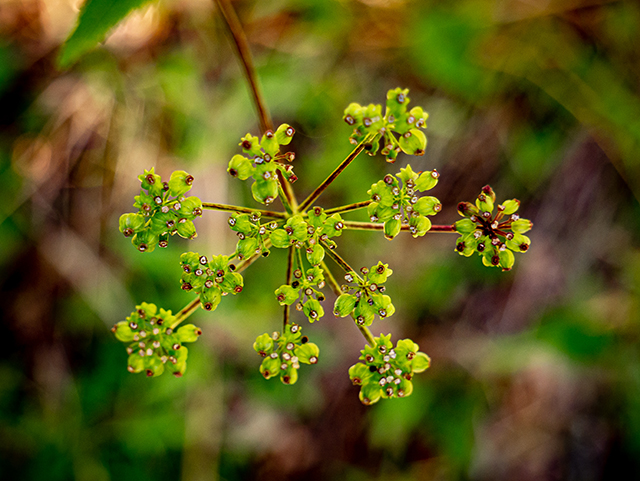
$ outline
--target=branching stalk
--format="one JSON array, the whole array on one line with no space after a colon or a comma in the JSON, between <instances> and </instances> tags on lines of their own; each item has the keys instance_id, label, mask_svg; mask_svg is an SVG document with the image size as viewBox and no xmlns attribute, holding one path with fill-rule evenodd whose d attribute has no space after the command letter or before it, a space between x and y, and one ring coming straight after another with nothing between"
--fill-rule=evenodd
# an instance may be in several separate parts
<instances>
[{"instance_id":1,"label":"branching stalk","mask_svg":"<svg viewBox=\"0 0 640 481\"><path fill-rule=\"evenodd\" d=\"M200 305L200 299L201 298L197 297L181 310L176 316L176 321L172 324L170 326L171 329L174 329L181 323L197 310Z\"/></svg>"},{"instance_id":2,"label":"branching stalk","mask_svg":"<svg viewBox=\"0 0 640 481\"><path fill-rule=\"evenodd\" d=\"M304 201L299 205L299 212L301 213L305 211L344 170L364 149L366 144L373 142L379 134L375 133L367 135L354 149L340 164Z\"/></svg>"},{"instance_id":3,"label":"branching stalk","mask_svg":"<svg viewBox=\"0 0 640 481\"><path fill-rule=\"evenodd\" d=\"M358 275L356 271L341 257L325 243L323 241L323 245L325 249L325 253L329 255L345 272L352 275L361 282L363 282L362 278Z\"/></svg>"},{"instance_id":4,"label":"branching stalk","mask_svg":"<svg viewBox=\"0 0 640 481\"><path fill-rule=\"evenodd\" d=\"M343 213L357 210L368 207L368 205L373 201L368 200L334 208L325 210L325 213L328 215L339 213Z\"/></svg>"},{"instance_id":5,"label":"branching stalk","mask_svg":"<svg viewBox=\"0 0 640 481\"><path fill-rule=\"evenodd\" d=\"M267 210L255 209L244 207L232 205L216 203L204 203L203 201L202 205L203 209L213 210L217 211L234 212L246 213L248 214L259 213L263 217L275 218L282 219L286 218L286 214L282 212L268 211Z\"/></svg>"},{"instance_id":6,"label":"branching stalk","mask_svg":"<svg viewBox=\"0 0 640 481\"><path fill-rule=\"evenodd\" d=\"M293 272L293 268L295 252L295 247L289 247L287 263L286 284L291 286ZM290 321L290 305L285 304L284 308L283 331L286 326Z\"/></svg>"},{"instance_id":7,"label":"branching stalk","mask_svg":"<svg viewBox=\"0 0 640 481\"><path fill-rule=\"evenodd\" d=\"M344 228L353 230L380 231L384 230L384 224L376 223L353 221L343 221ZM456 233L454 225L432 225L430 229L427 233ZM410 231L410 224L403 224L401 227L401 231Z\"/></svg>"}]
</instances>

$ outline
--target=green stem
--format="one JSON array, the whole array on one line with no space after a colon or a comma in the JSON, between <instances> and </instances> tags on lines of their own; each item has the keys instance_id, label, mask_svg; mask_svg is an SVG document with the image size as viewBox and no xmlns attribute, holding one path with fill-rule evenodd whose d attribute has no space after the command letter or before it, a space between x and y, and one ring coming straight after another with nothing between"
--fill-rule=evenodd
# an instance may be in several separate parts
<instances>
[{"instance_id":1,"label":"green stem","mask_svg":"<svg viewBox=\"0 0 640 481\"><path fill-rule=\"evenodd\" d=\"M304 268L303 259L301 251L301 249L296 248L296 253L298 262L298 266L303 275L305 270Z\"/></svg>"},{"instance_id":2,"label":"green stem","mask_svg":"<svg viewBox=\"0 0 640 481\"><path fill-rule=\"evenodd\" d=\"M325 253L329 255L345 272L352 275L362 283L363 281L362 279L352 267L325 243L323 241L323 245L325 249Z\"/></svg>"},{"instance_id":3,"label":"green stem","mask_svg":"<svg viewBox=\"0 0 640 481\"><path fill-rule=\"evenodd\" d=\"M369 200L342 206L326 210L324 211L327 215L331 215L337 213L341 213L353 211L361 209L367 207L373 200Z\"/></svg>"},{"instance_id":4,"label":"green stem","mask_svg":"<svg viewBox=\"0 0 640 481\"><path fill-rule=\"evenodd\" d=\"M237 212L251 214L255 213L259 213L263 217L275 218L284 219L287 217L285 213L281 212L268 211L266 210L248 208L239 206L216 203L204 203L203 201L202 205L203 209L216 210L214 211Z\"/></svg>"},{"instance_id":5,"label":"green stem","mask_svg":"<svg viewBox=\"0 0 640 481\"><path fill-rule=\"evenodd\" d=\"M368 327L359 325L356 322L356 325L369 344L370 346L375 347L376 343L372 334Z\"/></svg>"},{"instance_id":6,"label":"green stem","mask_svg":"<svg viewBox=\"0 0 640 481\"><path fill-rule=\"evenodd\" d=\"M273 129L273 124L267 107L262 95L258 81L248 41L244 31L236 13L229 0L215 0L217 4L234 43L235 48L249 85L255 107L257 111L260 125L262 132Z\"/></svg>"},{"instance_id":7,"label":"green stem","mask_svg":"<svg viewBox=\"0 0 640 481\"><path fill-rule=\"evenodd\" d=\"M287 263L286 284L291 286L293 272L294 254L295 247L289 247ZM285 304L284 309L283 332L290 320L290 305Z\"/></svg>"},{"instance_id":8,"label":"green stem","mask_svg":"<svg viewBox=\"0 0 640 481\"><path fill-rule=\"evenodd\" d=\"M373 142L379 134L375 133L367 135L354 149L340 164L304 201L300 204L299 209L300 213L304 212L344 170L362 151L368 143Z\"/></svg>"},{"instance_id":9,"label":"green stem","mask_svg":"<svg viewBox=\"0 0 640 481\"><path fill-rule=\"evenodd\" d=\"M293 209L288 197L287 196L282 187L282 179L278 184L278 194L281 201L284 207L288 214L292 214L293 213ZM286 180L283 181L286 182Z\"/></svg>"},{"instance_id":10,"label":"green stem","mask_svg":"<svg viewBox=\"0 0 640 481\"><path fill-rule=\"evenodd\" d=\"M365 230L369 231L374 230L384 230L384 224L376 223L353 221L343 221L344 227L345 229L356 230ZM456 233L454 225L432 225L430 229L427 233ZM401 227L401 231L410 231L410 224L403 224Z\"/></svg>"},{"instance_id":11,"label":"green stem","mask_svg":"<svg viewBox=\"0 0 640 481\"><path fill-rule=\"evenodd\" d=\"M192 301L180 311L178 313L176 316L176 321L172 324L170 326L171 329L174 329L181 323L197 310L200 305L200 298L198 297Z\"/></svg>"}]
</instances>

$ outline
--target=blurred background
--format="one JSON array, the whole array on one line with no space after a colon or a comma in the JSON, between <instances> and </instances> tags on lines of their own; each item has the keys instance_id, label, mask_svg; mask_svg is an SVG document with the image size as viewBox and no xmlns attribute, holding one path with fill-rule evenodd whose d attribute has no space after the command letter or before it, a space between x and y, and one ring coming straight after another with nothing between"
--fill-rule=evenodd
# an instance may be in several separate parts
<instances>
[{"instance_id":1,"label":"blurred background","mask_svg":"<svg viewBox=\"0 0 640 481\"><path fill-rule=\"evenodd\" d=\"M294 125L298 199L307 195L351 150L341 112L351 102L384 103L387 89L408 86L412 103L429 111L427 155L386 164L382 157L360 156L318 201L326 208L366 199L369 185L410 162L415 171L437 168L442 176L433 193L445 206L434 222L447 225L457 220L456 203L475 198L484 184L491 184L500 200L520 198L522 217L533 219L532 246L509 273L483 267L479 257L465 258L454 253L455 234L429 234L419 240L403 234L390 243L380 233L344 232L337 251L355 268L387 262L394 271L387 289L398 311L392 318L373 323L373 334L392 332L394 340L411 336L432 359L432 368L416 377L411 397L363 407L347 373L365 342L350 321L331 316L332 294L325 301L326 318L304 330L321 348L321 363L303 367L295 387L262 379L252 343L259 334L280 328L282 312L272 293L285 279L285 253L276 251L247 270L243 294L225 299L213 314L200 310L191 318L205 333L190 349L188 373L180 380L166 374L153 379L127 373L125 349L108 330L144 300L177 312L192 299L179 288L180 252L231 253L236 239L226 225L228 214L208 211L196 223L199 235L194 241L171 240L169 248L142 255L117 231L118 216L131 210L142 170L153 167L165 178L180 168L195 175L194 191L202 200L260 207L251 199L248 186L225 173L242 135L260 133L248 90L218 10L211 0L161 0L133 13L101 46L64 72L55 66L59 48L75 24L80 0L0 0L0 263L2 352L0 356L0 473L3 479L30 480L371 480L596 480L640 477L640 155L640 6L634 1L582 0L454 0L449 2L390 0L289 0L232 2L248 34L265 97L275 122ZM366 220L360 211L344 218Z\"/></svg>"}]
</instances>

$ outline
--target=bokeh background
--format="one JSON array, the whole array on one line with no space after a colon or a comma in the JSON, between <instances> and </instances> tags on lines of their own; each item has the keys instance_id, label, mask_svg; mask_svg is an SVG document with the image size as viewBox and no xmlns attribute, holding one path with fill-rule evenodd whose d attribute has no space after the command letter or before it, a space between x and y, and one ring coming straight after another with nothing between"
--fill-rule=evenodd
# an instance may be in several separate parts
<instances>
[{"instance_id":1,"label":"bokeh background","mask_svg":"<svg viewBox=\"0 0 640 481\"><path fill-rule=\"evenodd\" d=\"M153 379L127 373L125 348L108 331L144 300L177 311L192 299L179 288L179 254L187 249L209 254L233 252L235 238L226 226L227 214L208 212L196 222L199 234L195 241L172 240L168 249L142 255L117 231L117 217L130 211L143 169L153 167L164 177L181 168L195 175L194 193L206 201L253 205L247 185L226 175L226 166L244 133L258 134L258 123L241 70L217 8L211 0L160 0L134 13L97 49L63 72L55 64L60 45L75 26L79 0L0 0L0 282L1 286L0 423L0 478L22 480L355 480L577 480L634 479L640 475L640 206L640 6L634 1L584 0L453 0L448 2L391 0L233 1L250 42L266 100L275 121L294 125L298 198L307 195L351 149L341 111L351 102L383 104L388 88L409 87L412 102L429 110L427 155L410 159L402 154L394 166L363 154L319 200L325 208L363 200L370 184L410 162L415 170L438 168L442 176L433 192L445 206L434 222L447 225L458 219L457 202L474 199L483 185L491 183L500 200L516 197L522 201L522 216L533 220L532 247L508 274L483 267L479 257L464 258L454 253L455 234L430 234L418 240L403 234L390 243L379 233L347 232L339 239L339 253L357 268L385 261L395 270L387 288L398 310L392 318L374 323L373 332L413 338L432 358L432 368L416 377L412 397L362 406L346 374L365 342L348 319L333 319L328 294L325 319L304 330L321 348L321 363L303 367L295 387L261 379L252 342L259 334L279 329L282 313L272 294L285 278L284 253L275 252L246 271L243 294L225 299L213 314L200 310L191 318L205 333L190 350L189 368L182 380L166 375ZM344 218L365 220L362 212Z\"/></svg>"}]
</instances>

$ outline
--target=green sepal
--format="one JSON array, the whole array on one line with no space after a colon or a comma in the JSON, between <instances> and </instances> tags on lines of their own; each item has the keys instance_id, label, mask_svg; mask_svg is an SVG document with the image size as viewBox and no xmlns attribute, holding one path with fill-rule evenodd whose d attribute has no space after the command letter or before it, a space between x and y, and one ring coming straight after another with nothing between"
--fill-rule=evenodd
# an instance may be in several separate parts
<instances>
[{"instance_id":1,"label":"green sepal","mask_svg":"<svg viewBox=\"0 0 640 481\"><path fill-rule=\"evenodd\" d=\"M141 231L145 228L145 224L147 220L143 215L136 213L130 213L124 214L119 218L119 230L127 237L133 236L132 235Z\"/></svg>"},{"instance_id":2,"label":"green sepal","mask_svg":"<svg viewBox=\"0 0 640 481\"><path fill-rule=\"evenodd\" d=\"M503 214L506 215L510 215L514 213L519 209L520 205L520 201L517 199L513 199L503 202L502 206L504 207Z\"/></svg>"},{"instance_id":3,"label":"green sepal","mask_svg":"<svg viewBox=\"0 0 640 481\"><path fill-rule=\"evenodd\" d=\"M417 129L413 128L403 134L399 140L399 145L403 152L410 155L424 155L427 143L427 139L424 133Z\"/></svg>"},{"instance_id":4,"label":"green sepal","mask_svg":"<svg viewBox=\"0 0 640 481\"><path fill-rule=\"evenodd\" d=\"M245 157L239 154L235 154L229 162L227 171L231 176L236 177L241 180L245 180L252 176L255 169L251 161Z\"/></svg>"},{"instance_id":5,"label":"green sepal","mask_svg":"<svg viewBox=\"0 0 640 481\"><path fill-rule=\"evenodd\" d=\"M193 239L197 237L196 229L193 221L182 218L176 224L178 234L182 237L188 239Z\"/></svg>"},{"instance_id":6,"label":"green sepal","mask_svg":"<svg viewBox=\"0 0 640 481\"><path fill-rule=\"evenodd\" d=\"M476 205L478 209L482 212L487 212L491 213L494 208L494 203L492 198L487 194L481 193L476 200Z\"/></svg>"},{"instance_id":7,"label":"green sepal","mask_svg":"<svg viewBox=\"0 0 640 481\"><path fill-rule=\"evenodd\" d=\"M367 384L367 382L373 375L369 368L365 364L361 363L357 363L350 367L348 372L350 379L354 385L363 385Z\"/></svg>"},{"instance_id":8,"label":"green sepal","mask_svg":"<svg viewBox=\"0 0 640 481\"><path fill-rule=\"evenodd\" d=\"M465 218L460 220L455 223L455 229L457 233L463 234L467 234L476 231L476 223L467 218Z\"/></svg>"},{"instance_id":9,"label":"green sepal","mask_svg":"<svg viewBox=\"0 0 640 481\"><path fill-rule=\"evenodd\" d=\"M361 325L370 326L373 321L375 316L376 310L373 306L369 305L365 299L361 299L356 306L353 314L357 324ZM359 322L359 318L361 318L363 322Z\"/></svg>"},{"instance_id":10,"label":"green sepal","mask_svg":"<svg viewBox=\"0 0 640 481\"><path fill-rule=\"evenodd\" d=\"M179 197L191 189L194 180L193 176L182 170L172 172L169 182L169 193L175 197Z\"/></svg>"},{"instance_id":11,"label":"green sepal","mask_svg":"<svg viewBox=\"0 0 640 481\"><path fill-rule=\"evenodd\" d=\"M310 323L312 323L319 319L323 317L324 311L319 301L313 298L310 298L304 303L303 308L304 313L307 317Z\"/></svg>"},{"instance_id":12,"label":"green sepal","mask_svg":"<svg viewBox=\"0 0 640 481\"><path fill-rule=\"evenodd\" d=\"M469 202L460 202L457 207L458 213L463 216L466 217L474 216L478 216L480 212L478 208L473 204Z\"/></svg>"},{"instance_id":13,"label":"green sepal","mask_svg":"<svg viewBox=\"0 0 640 481\"><path fill-rule=\"evenodd\" d=\"M288 385L292 385L296 383L298 379L298 371L293 365L289 365L284 371L281 369L280 379L282 383Z\"/></svg>"},{"instance_id":14,"label":"green sepal","mask_svg":"<svg viewBox=\"0 0 640 481\"><path fill-rule=\"evenodd\" d=\"M384 225L384 237L390 240L397 236L401 229L401 221L397 219L393 218L386 221Z\"/></svg>"},{"instance_id":15,"label":"green sepal","mask_svg":"<svg viewBox=\"0 0 640 481\"><path fill-rule=\"evenodd\" d=\"M274 132L272 131L267 131L262 137L260 144L261 148L264 150L265 154L267 154L271 157L271 161L275 157L279 150L279 145Z\"/></svg>"},{"instance_id":16,"label":"green sepal","mask_svg":"<svg viewBox=\"0 0 640 481\"><path fill-rule=\"evenodd\" d=\"M376 294L371 294L374 301L374 306L373 306L380 318L384 318L392 316L395 312L395 306L392 304L391 299L388 295Z\"/></svg>"},{"instance_id":17,"label":"green sepal","mask_svg":"<svg viewBox=\"0 0 640 481\"><path fill-rule=\"evenodd\" d=\"M440 201L436 197L430 196L424 196L419 199L414 205L413 210L424 216L431 215L436 215L442 208Z\"/></svg>"},{"instance_id":18,"label":"green sepal","mask_svg":"<svg viewBox=\"0 0 640 481\"><path fill-rule=\"evenodd\" d=\"M163 189L164 187L160 175L155 174L153 167L149 170L145 169L143 174L139 175L138 178L141 182L141 188L147 190L152 197L162 195Z\"/></svg>"},{"instance_id":19,"label":"green sepal","mask_svg":"<svg viewBox=\"0 0 640 481\"><path fill-rule=\"evenodd\" d=\"M203 290L200 295L200 301L203 309L210 311L214 311L220 303L221 299L221 293L219 289L214 287L212 288Z\"/></svg>"},{"instance_id":20,"label":"green sepal","mask_svg":"<svg viewBox=\"0 0 640 481\"><path fill-rule=\"evenodd\" d=\"M514 255L512 251L508 249L505 249L499 252L500 262L500 267L502 267L503 271L507 271L512 269L513 265L514 265L515 259Z\"/></svg>"},{"instance_id":21,"label":"green sepal","mask_svg":"<svg viewBox=\"0 0 640 481\"><path fill-rule=\"evenodd\" d=\"M327 215L322 208L317 207L309 210L308 213L308 224L312 226L316 229L321 228L327 219Z\"/></svg>"},{"instance_id":22,"label":"green sepal","mask_svg":"<svg viewBox=\"0 0 640 481\"><path fill-rule=\"evenodd\" d=\"M288 235L284 229L276 229L271 233L270 238L273 246L277 248L286 248L290 246L292 242L292 237Z\"/></svg>"},{"instance_id":23,"label":"green sepal","mask_svg":"<svg viewBox=\"0 0 640 481\"><path fill-rule=\"evenodd\" d=\"M252 185L252 194L255 200L266 205L267 205L274 201L278 194L278 184L275 179L265 180L260 179L255 181Z\"/></svg>"},{"instance_id":24,"label":"green sepal","mask_svg":"<svg viewBox=\"0 0 640 481\"><path fill-rule=\"evenodd\" d=\"M275 360L268 355L262 362L260 366L260 372L266 379L270 379L270 378L280 374L280 368L281 362L278 356Z\"/></svg>"},{"instance_id":25,"label":"green sepal","mask_svg":"<svg viewBox=\"0 0 640 481\"><path fill-rule=\"evenodd\" d=\"M138 233L134 235L132 239L132 243L142 252L152 252L157 245L158 241L158 235L154 234L150 230L146 230Z\"/></svg>"},{"instance_id":26,"label":"green sepal","mask_svg":"<svg viewBox=\"0 0 640 481\"><path fill-rule=\"evenodd\" d=\"M134 339L135 332L131 329L127 321L120 321L111 329L117 339L122 342L132 342Z\"/></svg>"},{"instance_id":27,"label":"green sepal","mask_svg":"<svg viewBox=\"0 0 640 481\"><path fill-rule=\"evenodd\" d=\"M306 364L317 364L319 357L319 349L317 345L308 341L307 343L301 345L294 350L294 355L298 358L299 362Z\"/></svg>"},{"instance_id":28,"label":"green sepal","mask_svg":"<svg viewBox=\"0 0 640 481\"><path fill-rule=\"evenodd\" d=\"M299 290L285 284L276 289L275 294L280 305L292 305L299 297Z\"/></svg>"},{"instance_id":29,"label":"green sepal","mask_svg":"<svg viewBox=\"0 0 640 481\"><path fill-rule=\"evenodd\" d=\"M162 374L165 370L165 366L161 360L157 356L145 357L145 366L146 373L148 377L156 377Z\"/></svg>"},{"instance_id":30,"label":"green sepal","mask_svg":"<svg viewBox=\"0 0 640 481\"><path fill-rule=\"evenodd\" d=\"M421 192L423 192L431 189L437 185L439 178L439 173L435 170L431 171L425 171L421 173L416 182L416 189Z\"/></svg>"},{"instance_id":31,"label":"green sepal","mask_svg":"<svg viewBox=\"0 0 640 481\"><path fill-rule=\"evenodd\" d=\"M238 241L236 251L243 259L251 257L256 254L260 252L259 243L257 239L252 237L246 237L243 239Z\"/></svg>"},{"instance_id":32,"label":"green sepal","mask_svg":"<svg viewBox=\"0 0 640 481\"><path fill-rule=\"evenodd\" d=\"M415 183L415 181L419 178L418 174L413 171L410 165L406 165L408 166L405 168L401 168L399 173L396 176L406 184L407 182L411 182Z\"/></svg>"},{"instance_id":33,"label":"green sepal","mask_svg":"<svg viewBox=\"0 0 640 481\"><path fill-rule=\"evenodd\" d=\"M306 251L306 255L307 259L312 266L316 266L320 264L323 260L325 255L325 251L323 247L319 244L315 244L310 248L311 252L310 253L308 248Z\"/></svg>"},{"instance_id":34,"label":"green sepal","mask_svg":"<svg viewBox=\"0 0 640 481\"><path fill-rule=\"evenodd\" d=\"M144 369L145 365L145 359L136 352L129 355L127 363L128 365L128 370L133 373L139 373Z\"/></svg>"},{"instance_id":35,"label":"green sepal","mask_svg":"<svg viewBox=\"0 0 640 481\"><path fill-rule=\"evenodd\" d=\"M415 238L423 236L429 231L432 225L431 220L421 214L420 216L412 216L409 223L412 236Z\"/></svg>"},{"instance_id":36,"label":"green sepal","mask_svg":"<svg viewBox=\"0 0 640 481\"><path fill-rule=\"evenodd\" d=\"M181 202L181 206L179 212L183 217L189 220L193 220L194 218L202 215L202 203L199 198L194 196L184 198Z\"/></svg>"},{"instance_id":37,"label":"green sepal","mask_svg":"<svg viewBox=\"0 0 640 481\"><path fill-rule=\"evenodd\" d=\"M339 296L336 300L334 306L333 312L336 317L345 317L350 314L354 311L357 298L353 295L344 293Z\"/></svg>"},{"instance_id":38,"label":"green sepal","mask_svg":"<svg viewBox=\"0 0 640 481\"><path fill-rule=\"evenodd\" d=\"M511 225L511 229L514 233L523 234L529 231L533 227L533 223L527 219L519 219L512 222Z\"/></svg>"},{"instance_id":39,"label":"green sepal","mask_svg":"<svg viewBox=\"0 0 640 481\"><path fill-rule=\"evenodd\" d=\"M281 124L278 128L275 133L275 137L279 145L288 145L291 141L296 131L290 125L286 124Z\"/></svg>"},{"instance_id":40,"label":"green sepal","mask_svg":"<svg viewBox=\"0 0 640 481\"><path fill-rule=\"evenodd\" d=\"M258 137L254 136L247 132L246 136L242 137L241 141L238 145L242 147L244 153L253 155L260 156L262 152L261 153L260 145Z\"/></svg>"},{"instance_id":41,"label":"green sepal","mask_svg":"<svg viewBox=\"0 0 640 481\"><path fill-rule=\"evenodd\" d=\"M379 401L382 396L382 388L377 383L369 382L362 386L359 395L359 397L362 403L366 405L370 405L375 403Z\"/></svg>"},{"instance_id":42,"label":"green sepal","mask_svg":"<svg viewBox=\"0 0 640 481\"><path fill-rule=\"evenodd\" d=\"M426 354L422 352L417 352L411 363L411 365L413 372L418 373L422 372L429 368L431 363L430 357Z\"/></svg>"},{"instance_id":43,"label":"green sepal","mask_svg":"<svg viewBox=\"0 0 640 481\"><path fill-rule=\"evenodd\" d=\"M202 333L201 329L193 324L189 324L182 326L177 330L175 334L177 338L180 343L189 342L195 342L199 337Z\"/></svg>"},{"instance_id":44,"label":"green sepal","mask_svg":"<svg viewBox=\"0 0 640 481\"><path fill-rule=\"evenodd\" d=\"M350 103L344 111L343 118L349 125L357 126L362 124L363 116L363 108L360 104L356 103Z\"/></svg>"},{"instance_id":45,"label":"green sepal","mask_svg":"<svg viewBox=\"0 0 640 481\"><path fill-rule=\"evenodd\" d=\"M269 334L265 333L256 338L256 340L253 345L254 350L258 353L262 355L263 353L267 355L273 352L274 346L274 342L272 338Z\"/></svg>"},{"instance_id":46,"label":"green sepal","mask_svg":"<svg viewBox=\"0 0 640 481\"><path fill-rule=\"evenodd\" d=\"M373 266L370 270L368 274L368 278L372 283L379 284L386 282L387 278L393 274L393 270L388 267L388 264L383 264L380 260L377 265Z\"/></svg>"},{"instance_id":47,"label":"green sepal","mask_svg":"<svg viewBox=\"0 0 640 481\"><path fill-rule=\"evenodd\" d=\"M511 240L507 240L506 243L507 247L515 252L526 252L531 244L531 240L527 236L520 234L516 233ZM523 250L522 246L526 246Z\"/></svg>"}]
</instances>

